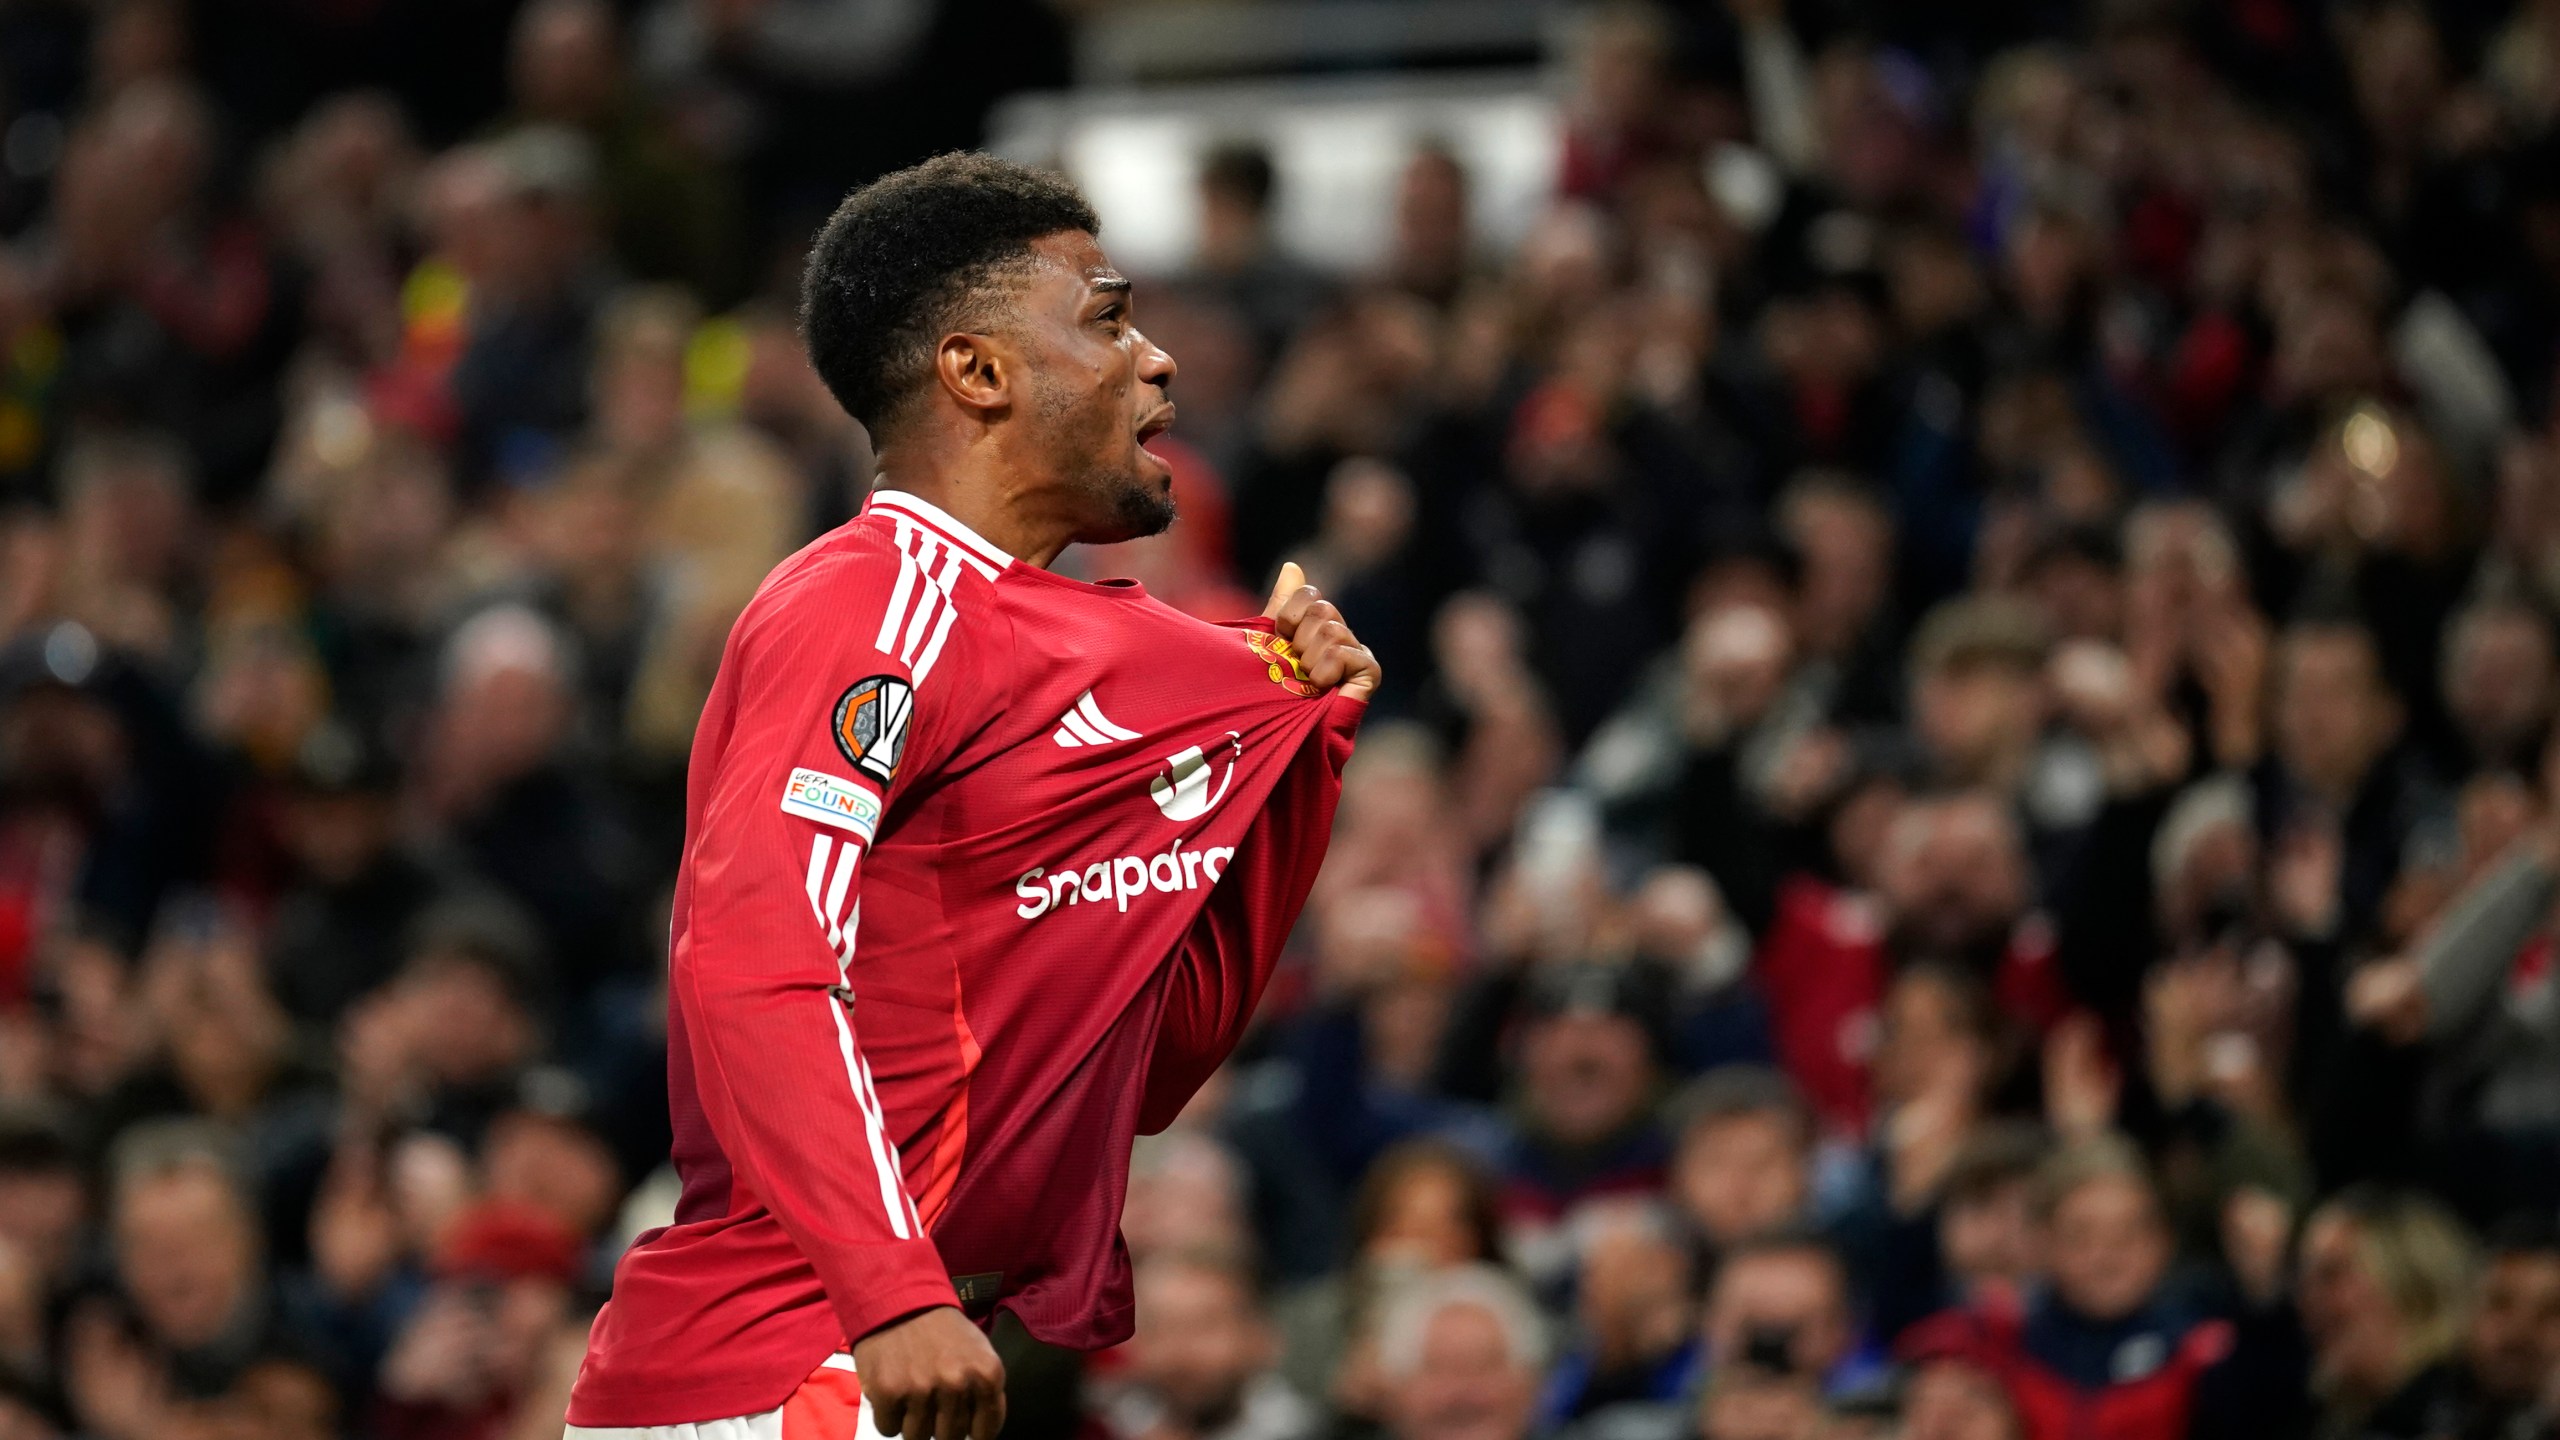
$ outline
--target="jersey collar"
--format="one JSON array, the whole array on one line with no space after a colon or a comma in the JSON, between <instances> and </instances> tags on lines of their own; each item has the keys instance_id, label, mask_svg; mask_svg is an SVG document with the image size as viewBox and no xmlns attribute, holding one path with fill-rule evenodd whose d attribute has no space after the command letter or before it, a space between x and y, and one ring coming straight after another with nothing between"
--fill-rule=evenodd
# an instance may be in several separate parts
<instances>
[{"instance_id":1,"label":"jersey collar","mask_svg":"<svg viewBox=\"0 0 2560 1440\"><path fill-rule=\"evenodd\" d=\"M1013 563L1013 557L939 507L911 493L884 488L874 490L865 504L864 511L886 510L901 514L938 533L942 538L971 552L992 566L1001 569Z\"/></svg>"}]
</instances>

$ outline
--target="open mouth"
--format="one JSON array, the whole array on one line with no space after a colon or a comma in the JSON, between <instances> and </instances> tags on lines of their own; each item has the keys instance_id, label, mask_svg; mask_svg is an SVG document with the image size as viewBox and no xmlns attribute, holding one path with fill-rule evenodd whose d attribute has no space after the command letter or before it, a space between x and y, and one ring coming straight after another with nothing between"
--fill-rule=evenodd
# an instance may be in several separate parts
<instances>
[{"instance_id":1,"label":"open mouth","mask_svg":"<svg viewBox=\"0 0 2560 1440\"><path fill-rule=\"evenodd\" d=\"M1168 404L1149 416L1138 428L1137 440L1142 445L1172 428L1176 415L1175 407Z\"/></svg>"}]
</instances>

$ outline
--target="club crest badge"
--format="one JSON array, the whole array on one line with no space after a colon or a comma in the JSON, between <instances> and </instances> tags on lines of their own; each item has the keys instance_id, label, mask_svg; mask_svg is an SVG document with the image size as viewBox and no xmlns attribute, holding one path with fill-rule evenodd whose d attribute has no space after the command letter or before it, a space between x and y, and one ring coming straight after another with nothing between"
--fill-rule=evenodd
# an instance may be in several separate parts
<instances>
[{"instance_id":1,"label":"club crest badge","mask_svg":"<svg viewBox=\"0 0 2560 1440\"><path fill-rule=\"evenodd\" d=\"M1319 693L1319 688L1307 678L1293 649L1285 639L1254 629L1240 631L1246 643L1265 664L1267 676L1273 683L1299 697L1313 697Z\"/></svg>"}]
</instances>

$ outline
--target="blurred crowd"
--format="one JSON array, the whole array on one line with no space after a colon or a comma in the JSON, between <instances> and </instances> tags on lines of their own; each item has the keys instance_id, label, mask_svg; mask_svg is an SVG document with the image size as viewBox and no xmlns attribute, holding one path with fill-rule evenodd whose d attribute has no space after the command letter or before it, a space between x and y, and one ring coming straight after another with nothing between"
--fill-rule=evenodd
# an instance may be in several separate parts
<instances>
[{"instance_id":1,"label":"blurred crowd","mask_svg":"<svg viewBox=\"0 0 2560 1440\"><path fill-rule=\"evenodd\" d=\"M1299 560L1386 664L1324 874L1254 1037L1169 1132L1140 1143L1124 1228L1140 1274L1138 1338L1087 1360L1005 1338L1025 1440L2534 1440L2560 1411L2560 4L2550 0L1696 0L1573 12L1552 199L1517 246L1487 243L1456 151L1424 136L1400 175L1386 255L1359 274L1313 269L1272 239L1285 176L1241 138L1201 157L1197 256L1142 283L1141 324L1180 360L1174 532L1068 561L1214 618L1249 612L1280 560ZM439 6L0 0L0 1438L22 1440L548 1440L614 1256L668 1212L661 982L687 743L729 622L770 565L859 506L870 454L803 362L790 315L799 244L844 185L970 135L988 95L1042 78L1065 20L1026 0L547 0Z\"/></svg>"}]
</instances>

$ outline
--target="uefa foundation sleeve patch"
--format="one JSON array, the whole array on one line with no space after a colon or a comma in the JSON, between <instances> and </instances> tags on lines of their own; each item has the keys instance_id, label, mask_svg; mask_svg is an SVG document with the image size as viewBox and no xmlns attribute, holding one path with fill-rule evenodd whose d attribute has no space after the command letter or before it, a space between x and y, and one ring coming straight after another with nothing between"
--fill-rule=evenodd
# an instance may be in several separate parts
<instances>
[{"instance_id":1,"label":"uefa foundation sleeve patch","mask_svg":"<svg viewBox=\"0 0 2560 1440\"><path fill-rule=\"evenodd\" d=\"M806 768L794 768L789 777L779 805L783 812L856 833L866 842L873 840L881 813L880 801L869 789L841 777Z\"/></svg>"}]
</instances>

